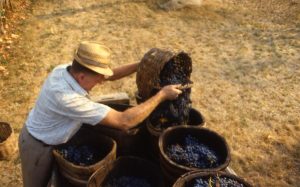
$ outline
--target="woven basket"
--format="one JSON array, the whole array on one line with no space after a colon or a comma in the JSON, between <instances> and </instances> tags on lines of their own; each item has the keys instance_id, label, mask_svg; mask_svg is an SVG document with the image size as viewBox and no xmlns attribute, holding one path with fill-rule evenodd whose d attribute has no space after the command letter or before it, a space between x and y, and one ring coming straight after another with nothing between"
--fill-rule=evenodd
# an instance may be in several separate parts
<instances>
[{"instance_id":1,"label":"woven basket","mask_svg":"<svg viewBox=\"0 0 300 187\"><path fill-rule=\"evenodd\" d=\"M0 159L3 160L9 160L13 158L18 148L17 145L16 136L15 138L13 130L10 125L11 124L9 124L5 122L0 122Z\"/></svg>"},{"instance_id":2,"label":"woven basket","mask_svg":"<svg viewBox=\"0 0 300 187\"><path fill-rule=\"evenodd\" d=\"M65 144L60 144L57 148L53 150L53 154L59 169L60 173L72 184L76 186L80 186L85 187L87 184L89 178L95 171L100 170L99 175L99 181L101 176L104 178L109 171L116 157L117 143L111 138L93 131L86 129L82 128L70 141ZM57 150L61 147L67 146L69 145L90 145L96 148L104 154L102 159L92 165L84 166L77 165L65 159Z\"/></svg>"},{"instance_id":3,"label":"woven basket","mask_svg":"<svg viewBox=\"0 0 300 187\"><path fill-rule=\"evenodd\" d=\"M224 138L215 132L206 128L195 126L174 126L170 127L163 131L159 138L159 144L160 164L164 174L166 180L168 184L173 184L176 180L180 176L187 172L194 171L211 172L215 172L224 170L228 166L231 159L229 146ZM188 135L190 135L197 138L198 141L206 145L210 148L215 151L219 159L218 164L213 167L209 168L204 168L192 167L182 164L178 163L170 158L167 153L167 146L172 145L179 143L184 141L182 140Z\"/></svg>"},{"instance_id":4,"label":"woven basket","mask_svg":"<svg viewBox=\"0 0 300 187\"><path fill-rule=\"evenodd\" d=\"M153 88L160 87L159 75L164 66L174 55L175 54L169 51L163 50L156 48L152 49L146 53L139 64L137 71L136 80L137 85L139 94L142 98L147 99L151 96L151 92Z\"/></svg>"},{"instance_id":5,"label":"woven basket","mask_svg":"<svg viewBox=\"0 0 300 187\"><path fill-rule=\"evenodd\" d=\"M186 64L184 64L185 68L189 69L190 73L192 69L192 63L191 59L187 53L183 52L174 53L170 51L160 49L156 48L153 48L145 54L138 66L136 78L136 83L138 88L138 92L137 94L144 100L145 100L151 97L151 96L156 93L154 91L159 89L163 85L160 85L160 75L165 65L173 59L175 61L179 61L183 60Z\"/></svg>"},{"instance_id":6,"label":"woven basket","mask_svg":"<svg viewBox=\"0 0 300 187\"><path fill-rule=\"evenodd\" d=\"M100 185L93 185L94 181L90 179L90 181L92 185L88 185L88 187L117 187L124 186L129 187L127 186L136 187L145 187L140 184L129 183L132 181L130 181L121 183L124 185L112 185L111 182L123 176L130 176L139 178L144 179L146 180L148 184L147 186L156 187L165 187L162 173L159 166L155 164L148 160L143 159L138 157L130 156L121 156L115 161L111 170L104 179Z\"/></svg>"},{"instance_id":7,"label":"woven basket","mask_svg":"<svg viewBox=\"0 0 300 187\"><path fill-rule=\"evenodd\" d=\"M196 171L192 171L187 173L186 173L179 177L175 183L174 182L173 187L183 187L192 186L194 182L195 179L200 178L206 179L220 177L224 177L238 181L241 184L245 187L252 187L252 185L247 182L242 178L228 173L222 172L206 172Z\"/></svg>"}]
</instances>

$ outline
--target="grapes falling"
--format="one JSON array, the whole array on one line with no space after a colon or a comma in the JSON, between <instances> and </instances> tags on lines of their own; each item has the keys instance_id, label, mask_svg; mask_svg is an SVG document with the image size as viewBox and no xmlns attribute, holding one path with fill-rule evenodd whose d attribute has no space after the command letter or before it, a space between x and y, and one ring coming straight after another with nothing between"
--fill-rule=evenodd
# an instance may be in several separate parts
<instances>
[{"instance_id":1,"label":"grapes falling","mask_svg":"<svg viewBox=\"0 0 300 187\"><path fill-rule=\"evenodd\" d=\"M166 101L162 103L154 110L150 116L150 121L153 126L158 129L164 129L171 126L187 124L189 119L189 112L191 108L191 102L190 98L191 88L187 88L189 89L184 89L177 99L170 101ZM192 62L190 57L186 53L182 52L175 56L169 61L165 65L160 74L160 87L173 84L177 84L186 85L192 83L190 80L190 76L192 71ZM153 96L156 92L157 94L158 89L152 89Z\"/></svg>"}]
</instances>

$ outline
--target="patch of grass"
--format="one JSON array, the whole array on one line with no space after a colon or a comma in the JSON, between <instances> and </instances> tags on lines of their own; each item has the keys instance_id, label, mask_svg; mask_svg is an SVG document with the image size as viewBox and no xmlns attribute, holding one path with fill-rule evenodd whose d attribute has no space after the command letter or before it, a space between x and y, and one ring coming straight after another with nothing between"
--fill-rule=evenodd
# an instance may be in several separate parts
<instances>
[{"instance_id":1,"label":"patch of grass","mask_svg":"<svg viewBox=\"0 0 300 187\"><path fill-rule=\"evenodd\" d=\"M7 65L9 63L7 59L4 58L2 54L0 54L0 64L3 65Z\"/></svg>"}]
</instances>

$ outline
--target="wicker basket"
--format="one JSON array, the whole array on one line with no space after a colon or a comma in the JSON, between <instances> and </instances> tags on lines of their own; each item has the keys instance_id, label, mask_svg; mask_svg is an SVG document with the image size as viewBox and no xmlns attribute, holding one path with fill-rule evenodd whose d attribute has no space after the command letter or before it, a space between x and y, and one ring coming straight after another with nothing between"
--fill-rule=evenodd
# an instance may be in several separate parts
<instances>
[{"instance_id":1,"label":"wicker basket","mask_svg":"<svg viewBox=\"0 0 300 187\"><path fill-rule=\"evenodd\" d=\"M174 183L173 187L184 187L193 186L193 183L195 179L200 178L206 179L209 178L224 177L238 181L241 184L245 187L252 187L252 185L247 182L242 178L228 173L222 172L206 172L196 171L192 171L187 173L186 173L178 178L176 182Z\"/></svg>"},{"instance_id":2,"label":"wicker basket","mask_svg":"<svg viewBox=\"0 0 300 187\"><path fill-rule=\"evenodd\" d=\"M166 64L171 60L174 59L175 61L182 60L186 63L186 67L191 70L192 62L190 56L186 53L184 52L174 53L170 51L160 49L156 48L153 48L145 54L138 66L136 78L136 82L138 89L138 95L144 100L145 100L152 96L154 88L155 89L161 88L160 87L160 76L161 72Z\"/></svg>"},{"instance_id":3,"label":"wicker basket","mask_svg":"<svg viewBox=\"0 0 300 187\"><path fill-rule=\"evenodd\" d=\"M13 158L18 149L17 144L16 138L14 134L13 130L9 124L5 122L0 122L0 159L3 160L9 160Z\"/></svg>"},{"instance_id":4,"label":"wicker basket","mask_svg":"<svg viewBox=\"0 0 300 187\"><path fill-rule=\"evenodd\" d=\"M89 183L88 187L107 187L124 186L141 187L145 187L140 185L134 184L126 183L123 185L111 185L110 183L115 179L117 179L123 176L130 176L139 178L144 179L146 180L148 184L147 186L156 187L165 187L163 177L159 166L149 161L138 157L130 156L122 156L117 159L114 163L111 171L109 172L100 185L94 185L98 183L92 182L94 181L93 177L97 177L97 175L91 177Z\"/></svg>"},{"instance_id":5,"label":"wicker basket","mask_svg":"<svg viewBox=\"0 0 300 187\"><path fill-rule=\"evenodd\" d=\"M80 186L84 187L87 185L89 177L96 171L99 170L99 179L104 178L111 168L113 163L116 158L116 154L117 146L116 142L111 138L86 129L81 129L68 143L60 145L55 149L53 151L54 157L58 166L60 173L72 184L76 186ZM57 149L61 147L67 146L70 145L89 145L93 146L99 150L103 152L104 156L102 159L92 165L84 166L77 165L67 160L59 153Z\"/></svg>"},{"instance_id":6,"label":"wicker basket","mask_svg":"<svg viewBox=\"0 0 300 187\"><path fill-rule=\"evenodd\" d=\"M194 171L211 172L215 172L225 170L229 163L231 159L229 147L225 139L221 136L215 132L206 128L195 126L176 126L167 128L160 136L159 141L160 161L161 167L165 177L167 183L172 184L182 175L187 172ZM181 164L174 161L167 155L166 151L168 146L176 143L182 142L187 135L190 135L197 138L198 141L206 145L216 152L216 153L220 159L218 165L211 168L202 168L192 167Z\"/></svg>"}]
</instances>

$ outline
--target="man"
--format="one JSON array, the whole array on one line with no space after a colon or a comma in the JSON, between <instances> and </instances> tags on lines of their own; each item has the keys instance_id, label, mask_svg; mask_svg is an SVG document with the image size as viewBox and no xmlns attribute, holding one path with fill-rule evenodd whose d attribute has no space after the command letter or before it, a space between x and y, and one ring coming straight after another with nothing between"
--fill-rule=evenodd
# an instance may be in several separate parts
<instances>
[{"instance_id":1,"label":"man","mask_svg":"<svg viewBox=\"0 0 300 187\"><path fill-rule=\"evenodd\" d=\"M93 102L88 97L88 93L96 84L100 84L107 80L116 80L136 72L138 63L129 64L112 69L110 69L109 64L110 50L106 47L100 44L89 42L82 42L79 46L74 55L74 60L71 66L63 65L56 67L46 80L43 86L35 106L31 111L19 137L19 146L22 169L24 187L43 187L47 185L51 175L53 160L52 152L53 146L65 143L79 130L82 124L101 125L108 126L123 130L126 130L135 126L141 122L163 101L169 99L171 100L176 98L181 94L180 85L170 85L162 88L156 95L139 105L126 110L122 112L117 111L105 105Z\"/></svg>"}]
</instances>

